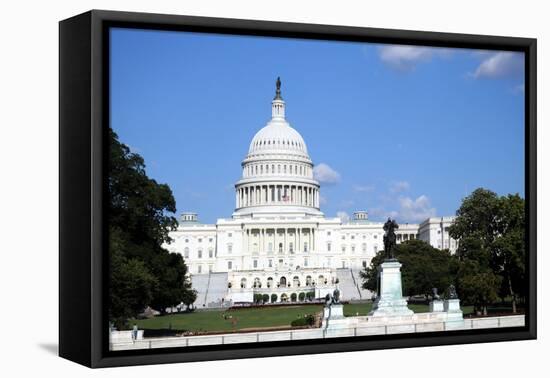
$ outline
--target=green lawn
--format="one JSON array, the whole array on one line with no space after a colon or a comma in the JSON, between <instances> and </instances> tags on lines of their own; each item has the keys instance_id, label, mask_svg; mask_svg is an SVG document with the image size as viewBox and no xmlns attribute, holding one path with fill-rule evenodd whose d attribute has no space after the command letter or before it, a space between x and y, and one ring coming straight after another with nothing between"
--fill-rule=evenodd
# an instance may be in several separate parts
<instances>
[{"instance_id":1,"label":"green lawn","mask_svg":"<svg viewBox=\"0 0 550 378\"><path fill-rule=\"evenodd\" d=\"M168 315L136 321L139 328L152 331L171 330L171 332L180 332L187 331L226 332L250 329L284 327L290 327L291 322L306 315L319 313L323 310L321 305L285 306L255 308L247 308L231 310L196 311L197 312ZM372 308L372 303L356 303L344 305L344 316L368 315ZM412 304L408 307L416 313L429 311L428 305ZM465 315L472 311L465 308Z\"/></svg>"},{"instance_id":2,"label":"green lawn","mask_svg":"<svg viewBox=\"0 0 550 378\"><path fill-rule=\"evenodd\" d=\"M292 321L306 315L318 313L322 311L322 305L309 305L305 306L284 306L257 308L246 308L227 311L223 310L206 311L160 316L154 318L135 321L139 328L147 330L165 330L170 329L176 331L193 331L224 332L237 330L263 328L276 327L289 327ZM224 314L229 317L224 320Z\"/></svg>"}]
</instances>

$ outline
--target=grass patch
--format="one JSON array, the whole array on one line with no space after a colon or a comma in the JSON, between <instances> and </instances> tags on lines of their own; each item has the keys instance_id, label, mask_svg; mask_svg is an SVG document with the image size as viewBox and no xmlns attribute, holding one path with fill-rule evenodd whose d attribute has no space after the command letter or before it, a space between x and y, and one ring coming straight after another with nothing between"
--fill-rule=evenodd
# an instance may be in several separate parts
<instances>
[{"instance_id":1,"label":"grass patch","mask_svg":"<svg viewBox=\"0 0 550 378\"><path fill-rule=\"evenodd\" d=\"M230 310L200 311L190 313L170 314L149 319L137 320L136 323L140 329L149 330L169 330L181 332L185 331L198 332L227 332L250 329L281 327L290 327L291 323L296 320L308 315L314 315L322 311L322 305L317 306L311 305L306 306L296 306L249 308Z\"/></svg>"}]
</instances>

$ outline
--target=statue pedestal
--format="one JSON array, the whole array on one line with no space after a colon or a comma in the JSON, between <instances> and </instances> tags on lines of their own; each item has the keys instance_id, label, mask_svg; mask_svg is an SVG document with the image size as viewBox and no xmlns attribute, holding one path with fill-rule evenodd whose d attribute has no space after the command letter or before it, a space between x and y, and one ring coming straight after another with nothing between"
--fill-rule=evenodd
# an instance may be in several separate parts
<instances>
[{"instance_id":1,"label":"statue pedestal","mask_svg":"<svg viewBox=\"0 0 550 378\"><path fill-rule=\"evenodd\" d=\"M463 313L460 307L460 299L449 299L444 301L444 310L447 314L446 324L445 325L447 330L458 329L462 329L464 325Z\"/></svg>"},{"instance_id":2,"label":"statue pedestal","mask_svg":"<svg viewBox=\"0 0 550 378\"><path fill-rule=\"evenodd\" d=\"M408 309L406 300L402 295L402 282L400 269L402 265L396 260L387 260L382 263L379 269L379 294L373 305L373 310L367 315L374 317L409 316L413 315L413 311Z\"/></svg>"},{"instance_id":3,"label":"statue pedestal","mask_svg":"<svg viewBox=\"0 0 550 378\"><path fill-rule=\"evenodd\" d=\"M434 300L430 302L429 307L429 312L444 312L444 302L441 300Z\"/></svg>"},{"instance_id":4,"label":"statue pedestal","mask_svg":"<svg viewBox=\"0 0 550 378\"><path fill-rule=\"evenodd\" d=\"M343 304L332 304L329 306L327 306L323 309L325 310L324 315L326 317L323 321L325 325L325 337L332 337L349 336L350 322L349 318L345 318L343 312Z\"/></svg>"}]
</instances>

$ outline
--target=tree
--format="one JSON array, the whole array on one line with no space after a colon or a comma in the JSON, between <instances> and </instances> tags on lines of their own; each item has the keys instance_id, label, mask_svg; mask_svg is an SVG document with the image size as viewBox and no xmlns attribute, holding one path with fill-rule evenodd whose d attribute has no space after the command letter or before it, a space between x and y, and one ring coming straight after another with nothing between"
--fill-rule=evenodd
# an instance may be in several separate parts
<instances>
[{"instance_id":1,"label":"tree","mask_svg":"<svg viewBox=\"0 0 550 378\"><path fill-rule=\"evenodd\" d=\"M476 263L475 272L470 273L471 278L462 270L461 282L462 290L469 292L477 285L481 273L486 280L483 285L490 283L495 286L491 288L490 295L484 295L483 298L494 298L495 292L503 297L508 296L512 297L512 312L517 312L517 302L519 298L524 298L527 290L525 278L525 263L526 259L525 240L525 202L518 194L499 197L496 193L481 188L475 190L471 195L465 198L457 213L457 218L449 230L450 236L460 241L457 256L463 264L471 260ZM499 277L494 279L488 276L489 272ZM487 302L481 306L486 310ZM490 291L485 287L486 292Z\"/></svg>"},{"instance_id":2,"label":"tree","mask_svg":"<svg viewBox=\"0 0 550 378\"><path fill-rule=\"evenodd\" d=\"M111 299L109 314L112 320L135 316L141 309L136 308L147 303L161 311L168 307L178 304L187 296L191 295L191 286L186 277L187 268L181 255L172 253L163 248L163 244L171 242L169 232L177 227L177 221L171 214L175 212L175 201L168 185L158 183L146 175L144 160L140 155L131 152L129 148L118 140L118 136L110 129L109 134L110 141L108 175L108 206L110 273L109 295ZM127 290L121 276L130 282L139 283L140 290Z\"/></svg>"},{"instance_id":3,"label":"tree","mask_svg":"<svg viewBox=\"0 0 550 378\"><path fill-rule=\"evenodd\" d=\"M197 291L193 289L189 289L184 292L182 299L182 301L187 308L187 312L192 310L191 305L196 301L197 297Z\"/></svg>"},{"instance_id":4,"label":"tree","mask_svg":"<svg viewBox=\"0 0 550 378\"><path fill-rule=\"evenodd\" d=\"M262 302L264 303L268 303L269 301L269 295L267 294L263 294L262 297Z\"/></svg>"},{"instance_id":5,"label":"tree","mask_svg":"<svg viewBox=\"0 0 550 378\"><path fill-rule=\"evenodd\" d=\"M297 294L296 293L292 293L290 297L291 301L292 302L296 302L297 298Z\"/></svg>"},{"instance_id":6,"label":"tree","mask_svg":"<svg viewBox=\"0 0 550 378\"><path fill-rule=\"evenodd\" d=\"M277 294L271 294L271 303L275 303L276 302L278 298Z\"/></svg>"},{"instance_id":7,"label":"tree","mask_svg":"<svg viewBox=\"0 0 550 378\"><path fill-rule=\"evenodd\" d=\"M439 292L443 292L448 288L452 281L451 270L451 262L452 258L448 250L439 250L424 242L419 240L410 240L395 246L394 254L401 264L403 294L407 296L420 295L428 296L432 294L432 289L437 288ZM363 288L372 291L377 291L378 270L385 257L384 251L380 251L371 261L370 266L366 267L360 274L363 280Z\"/></svg>"},{"instance_id":8,"label":"tree","mask_svg":"<svg viewBox=\"0 0 550 378\"><path fill-rule=\"evenodd\" d=\"M304 292L300 292L298 296L299 301L302 302L305 300L305 296L306 297Z\"/></svg>"}]
</instances>

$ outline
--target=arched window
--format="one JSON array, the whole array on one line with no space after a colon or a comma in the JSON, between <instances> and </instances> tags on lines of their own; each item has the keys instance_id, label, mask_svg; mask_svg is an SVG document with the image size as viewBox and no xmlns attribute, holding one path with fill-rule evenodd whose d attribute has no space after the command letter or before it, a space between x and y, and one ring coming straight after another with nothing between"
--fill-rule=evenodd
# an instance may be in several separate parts
<instances>
[{"instance_id":1,"label":"arched window","mask_svg":"<svg viewBox=\"0 0 550 378\"><path fill-rule=\"evenodd\" d=\"M293 286L295 287L299 287L300 285L299 277L298 276L294 276L293 279Z\"/></svg>"},{"instance_id":2,"label":"arched window","mask_svg":"<svg viewBox=\"0 0 550 378\"><path fill-rule=\"evenodd\" d=\"M318 279L317 283L321 285L324 284L325 284L325 279L323 275L319 275L318 278Z\"/></svg>"},{"instance_id":3,"label":"arched window","mask_svg":"<svg viewBox=\"0 0 550 378\"><path fill-rule=\"evenodd\" d=\"M209 258L212 258L213 256L213 249L211 248L209 248L208 252Z\"/></svg>"},{"instance_id":4,"label":"arched window","mask_svg":"<svg viewBox=\"0 0 550 378\"><path fill-rule=\"evenodd\" d=\"M283 243L279 243L279 253L282 253L283 251Z\"/></svg>"},{"instance_id":5,"label":"arched window","mask_svg":"<svg viewBox=\"0 0 550 378\"><path fill-rule=\"evenodd\" d=\"M202 258L202 251L200 248L198 251L198 257L199 259Z\"/></svg>"},{"instance_id":6,"label":"arched window","mask_svg":"<svg viewBox=\"0 0 550 378\"><path fill-rule=\"evenodd\" d=\"M268 277L267 282L267 287L270 288L273 286L273 279L272 277Z\"/></svg>"},{"instance_id":7,"label":"arched window","mask_svg":"<svg viewBox=\"0 0 550 378\"><path fill-rule=\"evenodd\" d=\"M282 276L279 281L280 286L284 286L282 287L286 286L287 283L286 278L285 276Z\"/></svg>"},{"instance_id":8,"label":"arched window","mask_svg":"<svg viewBox=\"0 0 550 378\"><path fill-rule=\"evenodd\" d=\"M256 277L254 280L254 288L261 288L261 283L260 278Z\"/></svg>"},{"instance_id":9,"label":"arched window","mask_svg":"<svg viewBox=\"0 0 550 378\"><path fill-rule=\"evenodd\" d=\"M312 277L308 275L306 278L306 286L311 286L312 282Z\"/></svg>"},{"instance_id":10,"label":"arched window","mask_svg":"<svg viewBox=\"0 0 550 378\"><path fill-rule=\"evenodd\" d=\"M187 246L184 250L184 258L189 258L189 249Z\"/></svg>"},{"instance_id":11,"label":"arched window","mask_svg":"<svg viewBox=\"0 0 550 378\"><path fill-rule=\"evenodd\" d=\"M246 278L242 277L244 278L241 278L241 288L246 288L246 284L247 282Z\"/></svg>"}]
</instances>

